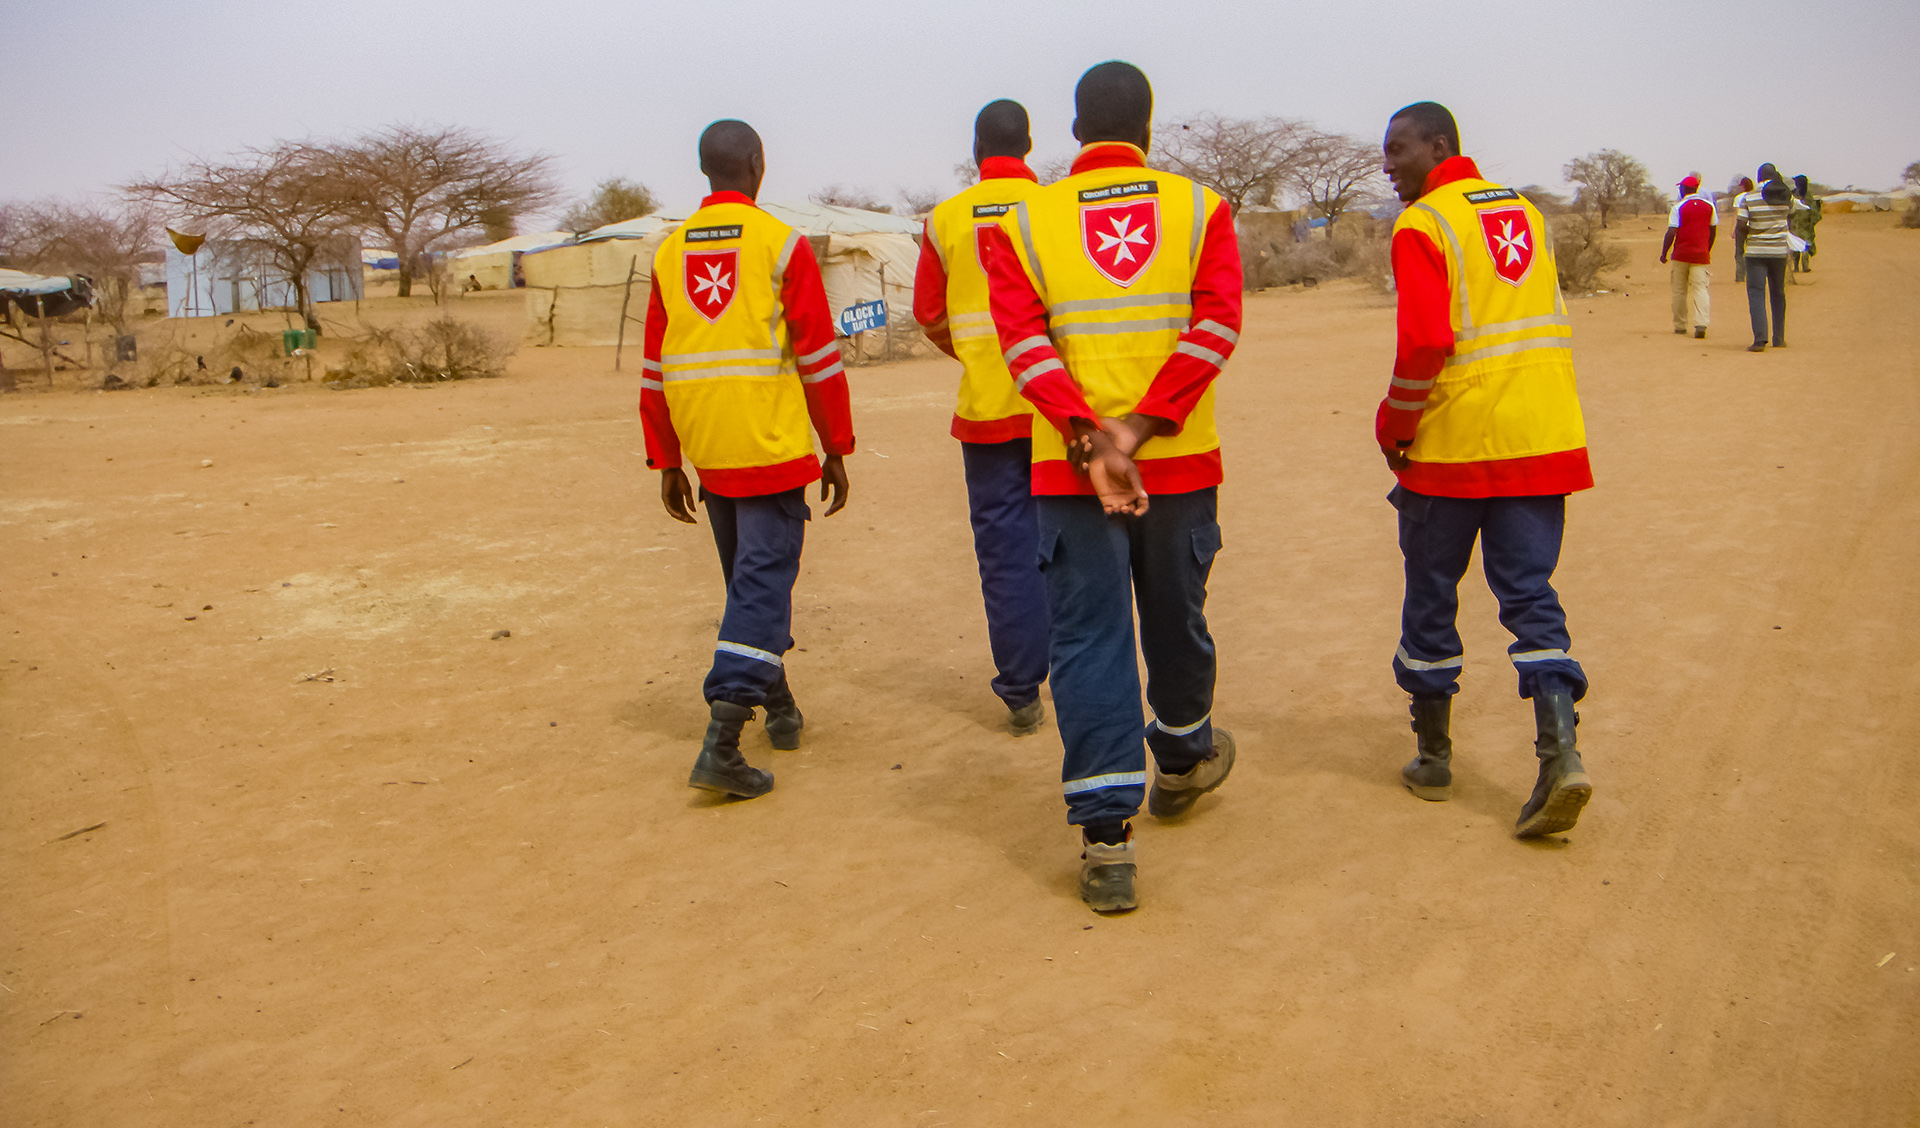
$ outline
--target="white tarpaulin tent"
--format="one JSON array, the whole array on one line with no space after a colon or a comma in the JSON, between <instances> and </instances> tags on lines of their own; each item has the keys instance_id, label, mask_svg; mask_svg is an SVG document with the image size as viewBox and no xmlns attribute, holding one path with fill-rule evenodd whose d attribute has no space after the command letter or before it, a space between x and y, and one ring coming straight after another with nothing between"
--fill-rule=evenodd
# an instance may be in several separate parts
<instances>
[{"instance_id":1,"label":"white tarpaulin tent","mask_svg":"<svg viewBox=\"0 0 1920 1128\"><path fill-rule=\"evenodd\" d=\"M653 253L680 221L652 216L607 226L583 235L577 245L526 251L521 260L528 292L526 341L535 345L613 345L619 338L623 300L629 310L628 341L637 344L646 307ZM882 297L882 265L889 313L898 328L897 344L904 346L910 337L912 291L921 222L907 218L831 205L764 203L762 209L806 235L819 258L831 312L835 318L850 305ZM629 271L633 274L631 298L626 294Z\"/></svg>"},{"instance_id":2,"label":"white tarpaulin tent","mask_svg":"<svg viewBox=\"0 0 1920 1128\"><path fill-rule=\"evenodd\" d=\"M454 289L458 290L475 282L483 290L513 289L516 285L514 265L522 254L544 248L572 243L575 236L569 232L553 231L516 236L487 245L452 252L449 257L449 272Z\"/></svg>"},{"instance_id":3,"label":"white tarpaulin tent","mask_svg":"<svg viewBox=\"0 0 1920 1128\"><path fill-rule=\"evenodd\" d=\"M296 303L292 281L272 261L271 254L253 242L208 239L191 255L182 254L172 243L166 246L167 317L221 316L240 311L293 307ZM309 298L315 303L356 300L364 296L363 254L358 236L337 236L330 249L309 267L305 279Z\"/></svg>"}]
</instances>

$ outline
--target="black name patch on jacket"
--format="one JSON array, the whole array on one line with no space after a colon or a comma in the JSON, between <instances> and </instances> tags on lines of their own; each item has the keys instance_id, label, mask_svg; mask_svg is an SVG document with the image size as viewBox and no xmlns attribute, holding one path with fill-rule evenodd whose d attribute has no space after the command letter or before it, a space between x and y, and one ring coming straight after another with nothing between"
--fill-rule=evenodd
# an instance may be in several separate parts
<instances>
[{"instance_id":1,"label":"black name patch on jacket","mask_svg":"<svg viewBox=\"0 0 1920 1128\"><path fill-rule=\"evenodd\" d=\"M1158 187L1155 181L1148 180L1079 191L1078 196L1081 203L1103 202L1132 196L1157 195Z\"/></svg>"},{"instance_id":2,"label":"black name patch on jacket","mask_svg":"<svg viewBox=\"0 0 1920 1128\"><path fill-rule=\"evenodd\" d=\"M1013 204L982 204L973 207L972 212L974 218L993 218L1005 215L1012 210Z\"/></svg>"},{"instance_id":3,"label":"black name patch on jacket","mask_svg":"<svg viewBox=\"0 0 1920 1128\"><path fill-rule=\"evenodd\" d=\"M742 237L743 229L740 225L693 228L687 229L684 235L684 241L690 243L738 239Z\"/></svg>"},{"instance_id":4,"label":"black name patch on jacket","mask_svg":"<svg viewBox=\"0 0 1920 1128\"><path fill-rule=\"evenodd\" d=\"M1464 198L1470 203L1477 204L1520 199L1519 193L1510 188L1498 188L1467 193Z\"/></svg>"}]
</instances>

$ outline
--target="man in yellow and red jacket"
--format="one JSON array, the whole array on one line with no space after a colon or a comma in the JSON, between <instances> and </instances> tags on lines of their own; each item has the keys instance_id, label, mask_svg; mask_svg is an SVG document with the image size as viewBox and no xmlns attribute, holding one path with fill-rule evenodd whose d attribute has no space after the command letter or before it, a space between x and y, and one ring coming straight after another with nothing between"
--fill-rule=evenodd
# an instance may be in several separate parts
<instances>
[{"instance_id":1,"label":"man in yellow and red jacket","mask_svg":"<svg viewBox=\"0 0 1920 1128\"><path fill-rule=\"evenodd\" d=\"M773 775L749 766L739 751L739 738L755 707L766 706L768 735L775 748L797 749L803 718L788 684L783 658L791 646L791 599L809 514L804 487L819 479L829 517L844 507L849 486L841 458L854 450L847 385L818 266L807 239L754 205L765 168L759 135L743 122L724 120L709 126L700 139L700 162L713 193L655 252L646 328L640 407L649 466L662 471L662 501L673 518L694 524L694 495L682 461L693 463L719 552L728 595L715 655L704 689L712 718L689 781L693 787L750 798L772 789ZM827 455L823 464L814 451L815 430Z\"/></svg>"},{"instance_id":2,"label":"man in yellow and red jacket","mask_svg":"<svg viewBox=\"0 0 1920 1128\"><path fill-rule=\"evenodd\" d=\"M1515 829L1524 838L1572 828L1592 791L1576 742L1574 705L1587 691L1587 676L1571 655L1565 614L1551 582L1562 544L1566 495L1593 486L1571 354L1571 328L1546 227L1538 211L1515 191L1484 180L1473 161L1459 154L1458 127L1445 107L1425 101L1395 113L1384 139L1385 171L1408 206L1395 223L1391 253L1398 297L1398 350L1390 389L1377 414L1376 437L1399 483L1393 492L1406 577L1401 639L1392 664L1399 685L1409 693L1418 755L1401 773L1411 792L1426 800L1450 796L1450 703L1464 659L1456 623L1459 585L1478 538L1488 583L1499 600L1501 621L1516 637L1508 653L1518 673L1520 695L1535 703L1539 776Z\"/></svg>"},{"instance_id":3,"label":"man in yellow and red jacket","mask_svg":"<svg viewBox=\"0 0 1920 1128\"><path fill-rule=\"evenodd\" d=\"M981 235L1020 201L1038 189L1037 179L1023 159L1031 148L1028 114L1018 102L999 100L984 107L976 117L974 151L980 181L934 208L926 223L915 285L914 314L936 346L962 363L963 370L951 433L960 443L991 652L997 672L990 685L1009 710L1008 730L1018 737L1038 732L1045 714L1038 690L1047 673L1049 652L1045 586L1037 563L1038 528L1030 483L1033 409L1016 388L1000 351L989 307L988 282L981 258Z\"/></svg>"},{"instance_id":4,"label":"man in yellow and red jacket","mask_svg":"<svg viewBox=\"0 0 1920 1128\"><path fill-rule=\"evenodd\" d=\"M1234 761L1233 738L1212 724L1215 654L1205 615L1206 581L1221 540L1216 507L1222 466L1213 408L1213 383L1239 338L1242 278L1232 215L1220 196L1185 177L1146 168L1153 94L1145 76L1130 64L1110 61L1090 69L1076 87L1074 135L1084 144L1066 179L1033 192L983 234L992 318L1009 374L1044 421L1034 426L1032 476L1049 608L1052 692L1064 747L1062 780L1071 822L1083 830L1081 894L1097 912L1134 908L1135 849L1129 822L1145 796L1155 817L1177 817L1225 779ZM1146 726L1141 707L1133 619L1137 605L1153 723ZM1157 769L1148 793L1143 736Z\"/></svg>"}]
</instances>

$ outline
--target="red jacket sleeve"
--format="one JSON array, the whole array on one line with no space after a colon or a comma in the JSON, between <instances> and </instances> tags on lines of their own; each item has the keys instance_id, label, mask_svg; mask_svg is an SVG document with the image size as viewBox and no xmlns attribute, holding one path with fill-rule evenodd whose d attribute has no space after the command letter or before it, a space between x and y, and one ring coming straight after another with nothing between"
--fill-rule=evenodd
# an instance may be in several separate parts
<instances>
[{"instance_id":1,"label":"red jacket sleeve","mask_svg":"<svg viewBox=\"0 0 1920 1128\"><path fill-rule=\"evenodd\" d=\"M1048 335L1047 309L1030 282L1005 231L997 226L984 228L980 241L989 284L990 308L1001 350L1017 388L1058 431L1071 440L1073 419L1078 418L1094 424L1098 420L1077 384L1071 378Z\"/></svg>"},{"instance_id":2,"label":"red jacket sleeve","mask_svg":"<svg viewBox=\"0 0 1920 1128\"><path fill-rule=\"evenodd\" d=\"M1191 293L1192 310L1188 329L1181 334L1174 352L1162 366L1134 411L1172 421L1176 434L1222 368L1237 343L1242 322L1243 277L1236 233L1230 208L1223 200L1207 220Z\"/></svg>"},{"instance_id":3,"label":"red jacket sleeve","mask_svg":"<svg viewBox=\"0 0 1920 1128\"><path fill-rule=\"evenodd\" d=\"M640 402L639 407L642 420L648 467L662 470L682 466L681 448L664 393L660 360L668 317L660 297L656 278L649 288L648 310L645 321Z\"/></svg>"},{"instance_id":4,"label":"red jacket sleeve","mask_svg":"<svg viewBox=\"0 0 1920 1128\"><path fill-rule=\"evenodd\" d=\"M953 347L947 319L946 297L948 276L939 255L929 219L924 228L916 274L914 296L914 316L931 342L945 354L958 359Z\"/></svg>"},{"instance_id":5,"label":"red jacket sleeve","mask_svg":"<svg viewBox=\"0 0 1920 1128\"><path fill-rule=\"evenodd\" d=\"M848 385L818 263L806 238L796 240L783 274L781 295L790 342L797 359L811 421L827 454L845 456L855 451L855 439L852 429Z\"/></svg>"},{"instance_id":6,"label":"red jacket sleeve","mask_svg":"<svg viewBox=\"0 0 1920 1128\"><path fill-rule=\"evenodd\" d=\"M1453 352L1453 334L1450 317L1451 295L1443 252L1423 233L1405 228L1392 236L1391 259L1398 299L1396 361L1389 391L1376 413L1376 439L1384 449L1404 448L1411 444L1434 381Z\"/></svg>"}]
</instances>

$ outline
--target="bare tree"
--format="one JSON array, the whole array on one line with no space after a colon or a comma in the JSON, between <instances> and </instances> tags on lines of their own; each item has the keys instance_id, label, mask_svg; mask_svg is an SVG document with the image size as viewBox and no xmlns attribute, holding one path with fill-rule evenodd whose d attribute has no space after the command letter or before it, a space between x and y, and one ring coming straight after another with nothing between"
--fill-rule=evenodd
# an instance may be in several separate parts
<instances>
[{"instance_id":1,"label":"bare tree","mask_svg":"<svg viewBox=\"0 0 1920 1128\"><path fill-rule=\"evenodd\" d=\"M1359 198L1369 193L1378 184L1382 160L1378 146L1350 135L1315 131L1307 136L1290 165L1287 182L1306 200L1308 211L1326 218L1329 237L1340 215Z\"/></svg>"},{"instance_id":2,"label":"bare tree","mask_svg":"<svg viewBox=\"0 0 1920 1128\"><path fill-rule=\"evenodd\" d=\"M1235 119L1208 113L1183 121L1166 122L1155 127L1154 164L1198 181L1222 195L1236 216L1243 207L1273 205L1302 151L1315 135L1301 123L1283 118Z\"/></svg>"},{"instance_id":3,"label":"bare tree","mask_svg":"<svg viewBox=\"0 0 1920 1128\"><path fill-rule=\"evenodd\" d=\"M873 192L862 188L850 188L837 183L810 194L809 199L818 204L851 208L883 213L891 213L892 207L881 202Z\"/></svg>"},{"instance_id":4,"label":"bare tree","mask_svg":"<svg viewBox=\"0 0 1920 1128\"><path fill-rule=\"evenodd\" d=\"M0 250L13 265L47 274L76 274L89 278L100 314L121 333L126 332L128 299L139 286L140 265L153 257L159 226L150 207L134 200L114 206L91 203L70 204L49 200L0 208L5 231L0 234Z\"/></svg>"},{"instance_id":5,"label":"bare tree","mask_svg":"<svg viewBox=\"0 0 1920 1128\"><path fill-rule=\"evenodd\" d=\"M1653 192L1646 170L1636 159L1616 150L1606 149L1570 161L1563 170L1565 180L1580 187L1575 200L1576 206L1597 211L1601 227L1606 228L1609 214L1617 208L1630 204L1635 196Z\"/></svg>"},{"instance_id":6,"label":"bare tree","mask_svg":"<svg viewBox=\"0 0 1920 1128\"><path fill-rule=\"evenodd\" d=\"M979 182L979 169L977 163L971 159L953 165L953 172L960 185L963 189L974 185Z\"/></svg>"},{"instance_id":7,"label":"bare tree","mask_svg":"<svg viewBox=\"0 0 1920 1128\"><path fill-rule=\"evenodd\" d=\"M279 142L268 148L247 148L223 163L195 157L178 169L124 186L125 193L167 211L176 211L186 224L232 240L271 264L292 286L297 307L307 328L319 330L308 286L308 272L337 252L340 236L355 230L363 204L342 186L333 152L309 143Z\"/></svg>"},{"instance_id":8,"label":"bare tree","mask_svg":"<svg viewBox=\"0 0 1920 1128\"><path fill-rule=\"evenodd\" d=\"M561 216L559 222L562 229L580 234L606 225L643 217L659 210L659 201L644 184L621 177L614 177L600 182L589 196L575 203Z\"/></svg>"},{"instance_id":9,"label":"bare tree","mask_svg":"<svg viewBox=\"0 0 1920 1128\"><path fill-rule=\"evenodd\" d=\"M485 136L460 127L423 127L403 124L388 126L327 151L341 190L351 201L351 220L369 236L385 242L398 256L398 296L409 297L417 262L430 251L463 234L479 232L502 219L550 204L555 194L548 155L518 155Z\"/></svg>"},{"instance_id":10,"label":"bare tree","mask_svg":"<svg viewBox=\"0 0 1920 1128\"><path fill-rule=\"evenodd\" d=\"M1515 190L1524 198L1530 202L1546 217L1564 213L1570 207L1568 198L1539 185L1526 185Z\"/></svg>"},{"instance_id":11,"label":"bare tree","mask_svg":"<svg viewBox=\"0 0 1920 1128\"><path fill-rule=\"evenodd\" d=\"M1920 161L1911 162L1902 172L1902 184L1920 186Z\"/></svg>"},{"instance_id":12,"label":"bare tree","mask_svg":"<svg viewBox=\"0 0 1920 1128\"><path fill-rule=\"evenodd\" d=\"M929 212L940 203L944 196L938 189L929 188L911 189L904 188L899 190L898 199L902 206L902 213L909 216L919 216Z\"/></svg>"},{"instance_id":13,"label":"bare tree","mask_svg":"<svg viewBox=\"0 0 1920 1128\"><path fill-rule=\"evenodd\" d=\"M1068 177L1071 173L1074 158L1070 156L1047 159L1029 163L1035 173L1039 183L1044 185L1055 183Z\"/></svg>"}]
</instances>

